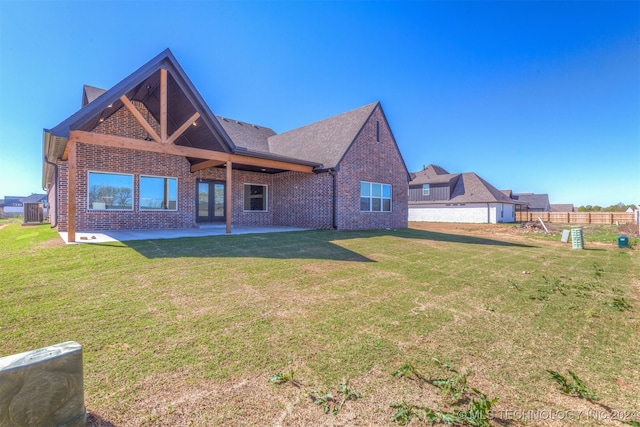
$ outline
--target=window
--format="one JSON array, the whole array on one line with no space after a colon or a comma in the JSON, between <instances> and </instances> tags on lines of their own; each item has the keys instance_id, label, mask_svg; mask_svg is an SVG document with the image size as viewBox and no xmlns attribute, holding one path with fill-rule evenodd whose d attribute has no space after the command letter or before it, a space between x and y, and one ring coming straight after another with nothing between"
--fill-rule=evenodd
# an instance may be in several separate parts
<instances>
[{"instance_id":1,"label":"window","mask_svg":"<svg viewBox=\"0 0 640 427\"><path fill-rule=\"evenodd\" d=\"M267 211L267 186L258 184L244 184L244 211Z\"/></svg>"},{"instance_id":2,"label":"window","mask_svg":"<svg viewBox=\"0 0 640 427\"><path fill-rule=\"evenodd\" d=\"M140 210L177 210L177 178L145 176L140 176L140 197L139 204Z\"/></svg>"},{"instance_id":3,"label":"window","mask_svg":"<svg viewBox=\"0 0 640 427\"><path fill-rule=\"evenodd\" d=\"M379 142L380 142L380 121L376 121L376 141Z\"/></svg>"},{"instance_id":4,"label":"window","mask_svg":"<svg viewBox=\"0 0 640 427\"><path fill-rule=\"evenodd\" d=\"M94 172L88 172L88 208L91 210L132 210L133 184L133 176L131 175Z\"/></svg>"},{"instance_id":5,"label":"window","mask_svg":"<svg viewBox=\"0 0 640 427\"><path fill-rule=\"evenodd\" d=\"M422 193L425 197L426 196L430 195L430 185L428 184L423 184Z\"/></svg>"},{"instance_id":6,"label":"window","mask_svg":"<svg viewBox=\"0 0 640 427\"><path fill-rule=\"evenodd\" d=\"M385 184L366 182L362 181L361 184L360 210L367 212L391 212L391 185Z\"/></svg>"}]
</instances>

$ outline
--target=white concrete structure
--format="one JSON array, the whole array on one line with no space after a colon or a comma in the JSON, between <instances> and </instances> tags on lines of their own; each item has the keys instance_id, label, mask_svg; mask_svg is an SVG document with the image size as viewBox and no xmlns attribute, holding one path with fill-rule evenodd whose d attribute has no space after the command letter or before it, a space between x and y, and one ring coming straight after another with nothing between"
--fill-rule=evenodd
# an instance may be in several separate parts
<instances>
[{"instance_id":1,"label":"white concrete structure","mask_svg":"<svg viewBox=\"0 0 640 427\"><path fill-rule=\"evenodd\" d=\"M409 211L409 221L430 222L480 223L502 223L515 221L515 216L514 205L510 204L504 204L490 203L478 204L470 203L450 206L442 205L420 206L410 206Z\"/></svg>"},{"instance_id":2,"label":"white concrete structure","mask_svg":"<svg viewBox=\"0 0 640 427\"><path fill-rule=\"evenodd\" d=\"M515 221L516 205L520 203L494 187L474 173L450 174L440 166L430 165L419 172L413 173L413 179L409 185L409 221L475 223L503 223Z\"/></svg>"}]
</instances>

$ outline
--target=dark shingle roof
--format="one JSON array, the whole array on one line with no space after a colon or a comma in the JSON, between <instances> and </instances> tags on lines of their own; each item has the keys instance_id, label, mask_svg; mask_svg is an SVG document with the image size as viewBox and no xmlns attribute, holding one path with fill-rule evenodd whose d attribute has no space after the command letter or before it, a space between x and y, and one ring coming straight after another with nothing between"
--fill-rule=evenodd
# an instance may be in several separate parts
<instances>
[{"instance_id":1,"label":"dark shingle roof","mask_svg":"<svg viewBox=\"0 0 640 427\"><path fill-rule=\"evenodd\" d=\"M43 199L46 199L46 194L30 194L32 195L22 198L21 201L23 203L39 203L43 201Z\"/></svg>"},{"instance_id":2,"label":"dark shingle roof","mask_svg":"<svg viewBox=\"0 0 640 427\"><path fill-rule=\"evenodd\" d=\"M249 150L269 153L269 149L268 138L276 134L272 129L243 122L232 119L215 116L233 142L238 147L243 147Z\"/></svg>"},{"instance_id":3,"label":"dark shingle roof","mask_svg":"<svg viewBox=\"0 0 640 427\"><path fill-rule=\"evenodd\" d=\"M450 183L455 179L461 174L451 174L443 168L439 166L430 164L422 170L418 172L412 173L413 178L409 185L434 184Z\"/></svg>"},{"instance_id":4,"label":"dark shingle roof","mask_svg":"<svg viewBox=\"0 0 640 427\"><path fill-rule=\"evenodd\" d=\"M521 193L513 193L512 198L521 202L526 203L530 209L539 209L546 210L550 209L550 206L548 194Z\"/></svg>"},{"instance_id":5,"label":"dark shingle roof","mask_svg":"<svg viewBox=\"0 0 640 427\"><path fill-rule=\"evenodd\" d=\"M322 163L324 168L333 168L337 166L371 114L379 103L376 102L300 128L268 137L269 152L276 154L285 155L304 160Z\"/></svg>"},{"instance_id":6,"label":"dark shingle roof","mask_svg":"<svg viewBox=\"0 0 640 427\"><path fill-rule=\"evenodd\" d=\"M572 204L550 204L550 211L553 212L574 212L574 205Z\"/></svg>"},{"instance_id":7,"label":"dark shingle roof","mask_svg":"<svg viewBox=\"0 0 640 427\"><path fill-rule=\"evenodd\" d=\"M106 92L107 90L87 85L83 85L83 92L82 107L92 102L100 96Z\"/></svg>"},{"instance_id":8,"label":"dark shingle roof","mask_svg":"<svg viewBox=\"0 0 640 427\"><path fill-rule=\"evenodd\" d=\"M450 202L455 203L507 203L512 204L515 202L502 192L474 173L463 173L455 186L451 196Z\"/></svg>"}]
</instances>

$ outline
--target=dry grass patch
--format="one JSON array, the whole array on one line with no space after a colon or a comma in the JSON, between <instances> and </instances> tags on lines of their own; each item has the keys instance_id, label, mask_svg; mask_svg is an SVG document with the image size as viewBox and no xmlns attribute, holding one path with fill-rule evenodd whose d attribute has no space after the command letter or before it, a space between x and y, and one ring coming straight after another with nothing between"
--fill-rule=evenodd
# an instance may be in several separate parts
<instances>
[{"instance_id":1,"label":"dry grass patch","mask_svg":"<svg viewBox=\"0 0 640 427\"><path fill-rule=\"evenodd\" d=\"M439 411L466 410L476 396L471 390L454 404L434 385L390 375L409 362L427 377L450 375L432 362L434 356L461 371L472 370L467 382L491 398L496 397L494 425L521 425L513 411L602 409L598 404L560 393L546 370L577 372L611 409L621 410L637 408L640 336L639 252L620 250L610 245L576 252L536 236L505 237L484 227L481 235L456 226L452 229L349 232L320 231L131 242L123 244L59 246L48 242L58 237L45 226L26 230L11 225L0 231L0 284L0 343L3 356L72 339L84 345L86 403L98 426L234 425L392 425L393 403L405 402ZM309 398L313 392L338 394L340 384L347 382L362 398L347 401L335 416L325 412ZM302 387L267 382L273 373L293 371ZM529 420L527 425L574 425L569 421ZM581 425L600 425L602 420L583 418ZM631 309L614 302L625 300ZM408 425L422 425L416 418Z\"/></svg>"}]
</instances>

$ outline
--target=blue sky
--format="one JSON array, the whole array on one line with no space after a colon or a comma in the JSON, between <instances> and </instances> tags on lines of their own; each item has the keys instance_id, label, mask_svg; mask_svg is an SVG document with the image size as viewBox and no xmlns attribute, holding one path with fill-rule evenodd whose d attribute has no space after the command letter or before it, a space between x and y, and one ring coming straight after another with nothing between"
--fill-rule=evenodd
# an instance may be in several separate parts
<instances>
[{"instance_id":1,"label":"blue sky","mask_svg":"<svg viewBox=\"0 0 640 427\"><path fill-rule=\"evenodd\" d=\"M482 1L340 2L90 1L58 1L0 0L0 197L41 192L42 128L52 128L80 108L83 83L108 89L167 47L171 50L215 114L261 125L282 132L380 100L409 169L413 172L432 162L452 172L475 172L499 189L549 194L551 202L609 206L619 202L640 204L640 1L615 2L545 1L486 2Z\"/></svg>"}]
</instances>

